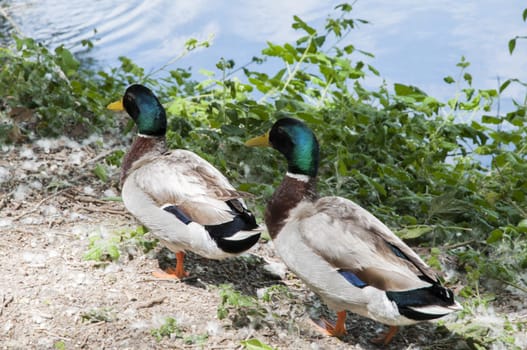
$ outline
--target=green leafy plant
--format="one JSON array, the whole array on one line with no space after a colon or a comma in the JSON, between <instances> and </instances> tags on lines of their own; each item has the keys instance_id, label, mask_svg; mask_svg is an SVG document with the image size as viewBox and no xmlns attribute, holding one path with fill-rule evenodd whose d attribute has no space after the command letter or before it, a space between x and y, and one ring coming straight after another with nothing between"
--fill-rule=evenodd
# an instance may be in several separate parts
<instances>
[{"instance_id":1,"label":"green leafy plant","mask_svg":"<svg viewBox=\"0 0 527 350\"><path fill-rule=\"evenodd\" d=\"M206 334L197 334L187 335L183 337L183 342L188 345L192 345L199 346L203 347L206 343L209 337L209 335L205 333Z\"/></svg>"},{"instance_id":2,"label":"green leafy plant","mask_svg":"<svg viewBox=\"0 0 527 350\"><path fill-rule=\"evenodd\" d=\"M158 240L154 238L152 239L148 239L144 236L148 233L148 230L145 226L141 225L136 227L136 229L122 231L121 236L121 245L130 245L140 247L143 253L147 253L156 247L158 243Z\"/></svg>"},{"instance_id":3,"label":"green leafy plant","mask_svg":"<svg viewBox=\"0 0 527 350\"><path fill-rule=\"evenodd\" d=\"M95 73L80 64L71 52L61 45L52 51L30 38L24 38L14 37L14 46L0 49L0 60L2 68L0 72L0 101L10 107L11 113L5 118L8 124L19 129L22 134L30 135L34 133L40 136L56 136L64 134L75 136L81 136L111 126L113 122L105 108L107 99L106 94L112 95L123 87L122 82L115 80L110 77ZM22 118L14 113L15 109L27 111Z\"/></svg>"},{"instance_id":4,"label":"green leafy plant","mask_svg":"<svg viewBox=\"0 0 527 350\"><path fill-rule=\"evenodd\" d=\"M287 286L280 284L276 284L265 289L263 294L261 298L263 302L270 303L284 299L289 299L293 298L293 295L289 290Z\"/></svg>"},{"instance_id":5,"label":"green leafy plant","mask_svg":"<svg viewBox=\"0 0 527 350\"><path fill-rule=\"evenodd\" d=\"M205 344L208 338L208 334L197 334L185 335L183 329L178 325L176 320L171 317L166 317L164 323L159 328L155 328L150 331L151 335L156 338L156 341L160 342L164 337L171 338L180 338L185 344L190 345L201 346Z\"/></svg>"},{"instance_id":6,"label":"green leafy plant","mask_svg":"<svg viewBox=\"0 0 527 350\"><path fill-rule=\"evenodd\" d=\"M105 166L101 164L98 164L94 167L93 172L102 182L107 182L109 178L107 170Z\"/></svg>"},{"instance_id":7,"label":"green leafy plant","mask_svg":"<svg viewBox=\"0 0 527 350\"><path fill-rule=\"evenodd\" d=\"M118 246L119 240L120 242L120 237L116 236L112 236L108 238L104 238L99 235L92 235L89 239L88 251L84 255L84 260L103 261L114 261L118 260L121 255Z\"/></svg>"},{"instance_id":8,"label":"green leafy plant","mask_svg":"<svg viewBox=\"0 0 527 350\"><path fill-rule=\"evenodd\" d=\"M107 164L118 167L122 166L121 165L122 159L124 155L124 151L122 150L118 150L114 151L107 156L105 158L105 162L106 160Z\"/></svg>"},{"instance_id":9,"label":"green leafy plant","mask_svg":"<svg viewBox=\"0 0 527 350\"><path fill-rule=\"evenodd\" d=\"M158 240L154 239L151 240L144 237L148 230L142 225L135 229L129 230L123 230L114 232L110 235L98 234L91 236L89 240L88 250L84 255L84 260L103 261L115 261L119 259L123 251L127 251L127 247L139 247L144 254L156 247Z\"/></svg>"},{"instance_id":10,"label":"green leafy plant","mask_svg":"<svg viewBox=\"0 0 527 350\"><path fill-rule=\"evenodd\" d=\"M181 338L183 333L182 333L181 329L177 326L177 322L174 318L170 317L168 317L167 319L166 317L164 324L159 327L160 328L152 329L151 331L151 335L155 337L158 342L164 337L171 337L173 334L176 338L177 337Z\"/></svg>"},{"instance_id":11,"label":"green leafy plant","mask_svg":"<svg viewBox=\"0 0 527 350\"><path fill-rule=\"evenodd\" d=\"M259 328L267 313L266 309L260 306L257 299L240 293L234 290L231 284L224 284L219 286L219 289L221 301L217 309L217 315L220 320L224 319L228 317L232 322L233 328L239 328L251 325L255 328Z\"/></svg>"}]
</instances>

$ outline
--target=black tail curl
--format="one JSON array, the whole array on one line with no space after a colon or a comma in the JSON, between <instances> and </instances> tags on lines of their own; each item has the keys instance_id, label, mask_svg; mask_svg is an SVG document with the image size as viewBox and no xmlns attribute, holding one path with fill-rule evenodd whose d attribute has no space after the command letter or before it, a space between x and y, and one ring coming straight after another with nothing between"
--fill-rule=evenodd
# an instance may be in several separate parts
<instances>
[{"instance_id":1,"label":"black tail curl","mask_svg":"<svg viewBox=\"0 0 527 350\"><path fill-rule=\"evenodd\" d=\"M388 298L397 304L400 314L412 319L420 321L429 320L439 318L449 313L439 314L431 314L417 311L413 308L435 305L447 307L455 305L454 294L451 290L439 284L433 284L432 286L408 291L400 291L396 292L392 291L387 291L386 294Z\"/></svg>"}]
</instances>

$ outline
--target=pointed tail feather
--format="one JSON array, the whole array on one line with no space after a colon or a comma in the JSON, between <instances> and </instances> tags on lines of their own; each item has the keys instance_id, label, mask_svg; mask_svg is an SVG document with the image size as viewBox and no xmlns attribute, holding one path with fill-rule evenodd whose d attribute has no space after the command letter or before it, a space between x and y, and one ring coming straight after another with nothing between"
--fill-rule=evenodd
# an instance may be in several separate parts
<instances>
[{"instance_id":1,"label":"pointed tail feather","mask_svg":"<svg viewBox=\"0 0 527 350\"><path fill-rule=\"evenodd\" d=\"M449 289L438 284L430 285L432 286L406 291L401 291L395 292L387 291L386 294L389 299L395 302L398 307L400 314L412 319L419 321L429 320L439 318L451 313L462 309L461 305L454 299L454 293Z\"/></svg>"}]
</instances>

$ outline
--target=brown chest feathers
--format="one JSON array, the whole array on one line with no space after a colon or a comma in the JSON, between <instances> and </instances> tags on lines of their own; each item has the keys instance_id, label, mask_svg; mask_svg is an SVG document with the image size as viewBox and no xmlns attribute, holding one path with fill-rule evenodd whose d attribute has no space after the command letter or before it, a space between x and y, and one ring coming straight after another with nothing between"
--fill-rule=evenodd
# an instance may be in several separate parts
<instances>
[{"instance_id":1,"label":"brown chest feathers","mask_svg":"<svg viewBox=\"0 0 527 350\"><path fill-rule=\"evenodd\" d=\"M121 169L120 182L121 187L122 187L130 169L135 161L139 160L140 158L149 153L154 153L161 154L167 151L166 147L165 140L164 136L160 137L147 137L138 135L133 142L130 149L124 157Z\"/></svg>"},{"instance_id":2,"label":"brown chest feathers","mask_svg":"<svg viewBox=\"0 0 527 350\"><path fill-rule=\"evenodd\" d=\"M295 208L302 200L307 200L314 201L318 196L316 192L316 178L311 178L306 182L286 175L283 181L274 193L267 206L265 216L265 222L269 233L272 239L276 237L284 225L291 209Z\"/></svg>"}]
</instances>

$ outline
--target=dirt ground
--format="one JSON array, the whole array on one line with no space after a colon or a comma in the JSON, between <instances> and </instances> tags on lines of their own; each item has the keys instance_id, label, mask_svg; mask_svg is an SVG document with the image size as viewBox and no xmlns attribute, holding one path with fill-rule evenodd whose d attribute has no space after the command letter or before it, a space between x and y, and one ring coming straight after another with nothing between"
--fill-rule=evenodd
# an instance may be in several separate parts
<instances>
[{"instance_id":1,"label":"dirt ground","mask_svg":"<svg viewBox=\"0 0 527 350\"><path fill-rule=\"evenodd\" d=\"M315 330L310 318L323 316L335 320L335 315L327 310L317 297L284 268L269 242L262 241L245 256L223 261L211 261L188 253L185 266L192 275L184 281L155 279L152 275L171 255L159 245L146 254L135 245L121 245L121 257L115 262L88 261L84 258L93 237L105 238L124 230L133 230L139 225L125 210L122 202L103 200L120 194L116 186L119 168L106 166L108 181L101 181L92 170L115 150L125 150L126 139L120 145L94 136L82 142L67 139L45 140L18 146L0 146L0 264L2 271L0 281L0 349L242 349L241 341L255 338L277 349L378 349L368 341L387 329L384 325L349 313L347 321L348 334L342 339L327 337ZM388 349L446 349L467 348L468 342L436 323L424 323L402 329ZM268 302L259 299L264 310L260 316L249 316L249 325L236 321L236 310L220 321L216 312L221 303L220 288L221 284L231 284L236 291L257 298L270 286L281 285L289 292ZM176 320L178 331L169 336L155 338L151 330L160 329L169 317Z\"/></svg>"}]
</instances>

